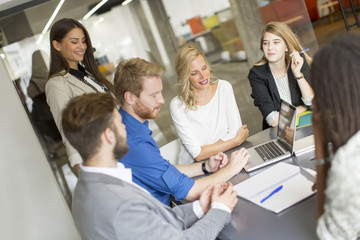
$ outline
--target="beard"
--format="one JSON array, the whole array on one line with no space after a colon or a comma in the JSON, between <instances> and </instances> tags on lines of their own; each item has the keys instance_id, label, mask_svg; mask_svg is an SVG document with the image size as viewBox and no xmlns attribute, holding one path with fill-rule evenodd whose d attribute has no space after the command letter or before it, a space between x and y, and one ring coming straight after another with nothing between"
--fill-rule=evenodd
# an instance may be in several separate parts
<instances>
[{"instance_id":1,"label":"beard","mask_svg":"<svg viewBox=\"0 0 360 240\"><path fill-rule=\"evenodd\" d=\"M145 119L153 119L157 118L157 117L159 113L158 111L155 111L155 109L160 108L161 105L156 106L154 109L151 109L145 106L141 103L138 101L137 100L133 109L134 111L140 118Z\"/></svg>"},{"instance_id":2,"label":"beard","mask_svg":"<svg viewBox=\"0 0 360 240\"><path fill-rule=\"evenodd\" d=\"M114 146L113 153L115 159L118 160L122 158L128 151L129 149L126 140L126 138L122 136L116 130L116 137L115 135L116 141L116 145Z\"/></svg>"}]
</instances>

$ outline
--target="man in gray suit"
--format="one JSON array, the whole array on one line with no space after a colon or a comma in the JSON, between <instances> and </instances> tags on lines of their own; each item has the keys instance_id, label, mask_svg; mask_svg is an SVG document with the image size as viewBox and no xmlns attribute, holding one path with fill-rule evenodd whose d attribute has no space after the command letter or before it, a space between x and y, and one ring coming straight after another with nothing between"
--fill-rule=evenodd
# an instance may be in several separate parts
<instances>
[{"instance_id":1,"label":"man in gray suit","mask_svg":"<svg viewBox=\"0 0 360 240\"><path fill-rule=\"evenodd\" d=\"M79 151L84 163L80 166L79 179L73 196L72 211L74 221L83 239L207 239L215 239L225 224L231 220L231 213L237 201L237 195L230 183L216 184L209 187L201 194L198 201L171 208L158 201L144 189L133 183L131 169L126 169L123 164L117 161L128 151L125 128L113 98L108 94L92 93L76 97L69 102L62 115L62 124L64 133L69 142Z\"/></svg>"}]
</instances>

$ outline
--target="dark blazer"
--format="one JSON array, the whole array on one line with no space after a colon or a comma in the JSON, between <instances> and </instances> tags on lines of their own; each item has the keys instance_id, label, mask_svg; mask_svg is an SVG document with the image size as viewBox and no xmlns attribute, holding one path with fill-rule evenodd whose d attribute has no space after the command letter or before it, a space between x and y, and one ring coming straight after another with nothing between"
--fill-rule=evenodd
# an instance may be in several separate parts
<instances>
[{"instance_id":1,"label":"dark blazer","mask_svg":"<svg viewBox=\"0 0 360 240\"><path fill-rule=\"evenodd\" d=\"M263 129L270 127L265 120L266 116L273 111L280 111L280 97L275 81L273 77L268 63L265 64L258 66L254 66L250 71L248 77L250 84L252 88L252 92L251 96L254 100L254 105L259 108L263 116ZM300 89L292 71L290 66L287 73L288 77L292 103L294 106L298 106L303 105L301 98L302 97ZM304 58L304 63L301 69L301 71L308 82L310 71L309 65Z\"/></svg>"}]
</instances>

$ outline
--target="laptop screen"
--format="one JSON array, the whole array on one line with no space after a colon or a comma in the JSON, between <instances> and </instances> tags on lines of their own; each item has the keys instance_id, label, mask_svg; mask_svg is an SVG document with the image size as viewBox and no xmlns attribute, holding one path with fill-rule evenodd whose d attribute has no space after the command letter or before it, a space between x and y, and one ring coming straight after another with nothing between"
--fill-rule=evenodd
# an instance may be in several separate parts
<instances>
[{"instance_id":1,"label":"laptop screen","mask_svg":"<svg viewBox=\"0 0 360 240\"><path fill-rule=\"evenodd\" d=\"M296 107L282 100L281 101L281 106L279 120L278 133L277 135L279 140L286 144L286 145L291 153L293 150L293 146L295 138L296 124Z\"/></svg>"}]
</instances>

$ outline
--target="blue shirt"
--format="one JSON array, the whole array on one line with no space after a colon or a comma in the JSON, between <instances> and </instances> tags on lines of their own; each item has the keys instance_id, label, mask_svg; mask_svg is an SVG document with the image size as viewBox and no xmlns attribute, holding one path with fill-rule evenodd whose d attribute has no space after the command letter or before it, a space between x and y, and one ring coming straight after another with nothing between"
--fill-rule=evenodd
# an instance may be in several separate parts
<instances>
[{"instance_id":1,"label":"blue shirt","mask_svg":"<svg viewBox=\"0 0 360 240\"><path fill-rule=\"evenodd\" d=\"M121 108L119 111L122 116L124 125L126 126L127 136L127 143L129 147L129 152L121 159L119 161L124 164L126 168L132 168L133 182L148 190L155 198L167 205L170 205L170 199L172 194L178 202L185 199L188 193L194 184L194 180L190 178L186 175L181 173L171 164L161 156L159 148L151 135L152 131L148 127L148 121L141 123Z\"/></svg>"}]
</instances>

